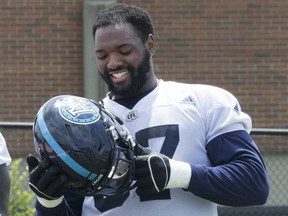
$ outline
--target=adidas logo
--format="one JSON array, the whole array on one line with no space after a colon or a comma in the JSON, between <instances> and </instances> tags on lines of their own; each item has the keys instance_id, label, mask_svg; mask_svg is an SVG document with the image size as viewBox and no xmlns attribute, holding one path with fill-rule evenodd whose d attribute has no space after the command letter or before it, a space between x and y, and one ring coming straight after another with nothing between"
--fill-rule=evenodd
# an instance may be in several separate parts
<instances>
[{"instance_id":1,"label":"adidas logo","mask_svg":"<svg viewBox=\"0 0 288 216\"><path fill-rule=\"evenodd\" d=\"M179 103L190 104L196 105L195 104L195 103L192 97L190 96L189 96L185 98Z\"/></svg>"},{"instance_id":2,"label":"adidas logo","mask_svg":"<svg viewBox=\"0 0 288 216\"><path fill-rule=\"evenodd\" d=\"M239 116L240 110L238 104L236 104L233 109L233 111L235 111Z\"/></svg>"}]
</instances>

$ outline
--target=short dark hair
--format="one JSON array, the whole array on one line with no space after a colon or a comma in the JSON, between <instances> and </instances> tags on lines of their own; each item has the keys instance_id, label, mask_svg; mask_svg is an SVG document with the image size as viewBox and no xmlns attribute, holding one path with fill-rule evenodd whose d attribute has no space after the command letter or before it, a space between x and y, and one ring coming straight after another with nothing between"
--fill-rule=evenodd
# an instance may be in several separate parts
<instances>
[{"instance_id":1,"label":"short dark hair","mask_svg":"<svg viewBox=\"0 0 288 216\"><path fill-rule=\"evenodd\" d=\"M95 34L98 28L106 26L111 25L122 23L130 23L133 27L136 32L139 36L143 43L145 42L148 37L149 34L154 34L154 32L152 20L147 11L139 7L130 5L122 4L117 3L119 4L114 4L111 6L107 8L102 10L98 15L93 26L93 37L95 37Z\"/></svg>"}]
</instances>

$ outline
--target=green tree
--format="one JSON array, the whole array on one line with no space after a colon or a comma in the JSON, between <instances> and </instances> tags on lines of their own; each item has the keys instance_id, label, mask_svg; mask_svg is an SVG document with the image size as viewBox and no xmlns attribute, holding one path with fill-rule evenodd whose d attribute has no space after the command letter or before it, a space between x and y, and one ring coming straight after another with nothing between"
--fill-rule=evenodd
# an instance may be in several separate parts
<instances>
[{"instance_id":1,"label":"green tree","mask_svg":"<svg viewBox=\"0 0 288 216\"><path fill-rule=\"evenodd\" d=\"M28 168L26 164L26 162L23 158L13 159L9 167L10 176L11 180L10 194L9 205L9 215L12 216L30 216L34 215L35 210L34 209L34 204L35 198L34 194L30 191L28 184Z\"/></svg>"}]
</instances>

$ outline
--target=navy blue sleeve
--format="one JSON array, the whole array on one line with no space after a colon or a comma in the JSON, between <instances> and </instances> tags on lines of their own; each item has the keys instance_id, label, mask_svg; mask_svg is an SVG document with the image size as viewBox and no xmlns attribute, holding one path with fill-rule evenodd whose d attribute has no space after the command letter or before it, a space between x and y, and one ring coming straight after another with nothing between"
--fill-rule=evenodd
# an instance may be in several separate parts
<instances>
[{"instance_id":1,"label":"navy blue sleeve","mask_svg":"<svg viewBox=\"0 0 288 216\"><path fill-rule=\"evenodd\" d=\"M268 197L269 189L269 181L265 165L257 147L249 134L245 131L236 131L220 135L209 142L206 147L207 153L212 165L211 167L203 165L192 165L192 176L188 190L198 196L209 200L219 204L231 206L240 206L261 205L265 203Z\"/></svg>"},{"instance_id":2,"label":"navy blue sleeve","mask_svg":"<svg viewBox=\"0 0 288 216\"><path fill-rule=\"evenodd\" d=\"M36 209L35 216L81 216L83 201L84 201L84 197L79 195L72 192L67 192L64 197L65 197L64 201L59 205L54 208L47 208L43 206L37 201L36 202L35 207Z\"/></svg>"}]
</instances>

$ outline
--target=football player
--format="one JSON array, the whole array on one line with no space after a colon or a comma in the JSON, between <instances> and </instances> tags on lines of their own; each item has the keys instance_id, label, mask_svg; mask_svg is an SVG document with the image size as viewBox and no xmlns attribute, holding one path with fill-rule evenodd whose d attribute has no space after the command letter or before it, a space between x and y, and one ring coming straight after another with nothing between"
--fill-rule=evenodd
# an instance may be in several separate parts
<instances>
[{"instance_id":1,"label":"football player","mask_svg":"<svg viewBox=\"0 0 288 216\"><path fill-rule=\"evenodd\" d=\"M1 179L0 190L0 214L1 216L5 216L8 215L9 194L10 192L10 178L8 168L7 166L11 163L11 158L4 138L2 134L0 132L0 175Z\"/></svg>"},{"instance_id":2,"label":"football player","mask_svg":"<svg viewBox=\"0 0 288 216\"><path fill-rule=\"evenodd\" d=\"M206 85L194 84L186 84L158 79L155 75L153 64L153 56L155 52L155 39L152 21L147 12L138 7L121 4L115 4L99 13L93 28L96 59L99 71L110 90L103 102L107 109L121 119L135 140L146 149L136 152L134 177L136 184L136 188L125 192L117 196L84 196L69 192L50 194L53 199L48 199L43 192L43 187L37 187L37 182L41 177L33 178L34 190L37 196L36 209L36 216L60 215L73 215L94 216L98 215L163 216L169 215L196 216L217 216L217 204L232 206L240 206L261 205L266 202L269 191L269 181L264 162L256 145L249 134L252 126L250 117L242 111L240 105L237 100L232 94L221 88ZM39 169L41 163L30 166L31 174Z\"/></svg>"}]
</instances>

